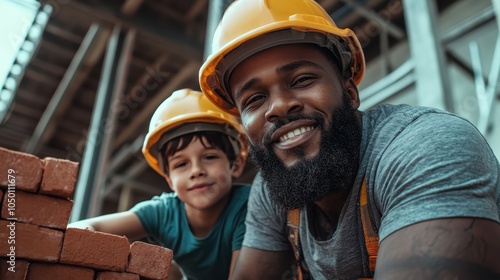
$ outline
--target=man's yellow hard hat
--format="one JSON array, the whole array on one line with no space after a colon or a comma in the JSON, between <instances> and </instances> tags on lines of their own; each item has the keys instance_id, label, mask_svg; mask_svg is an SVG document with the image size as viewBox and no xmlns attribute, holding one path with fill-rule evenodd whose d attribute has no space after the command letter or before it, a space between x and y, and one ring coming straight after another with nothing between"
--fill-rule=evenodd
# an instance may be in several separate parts
<instances>
[{"instance_id":1,"label":"man's yellow hard hat","mask_svg":"<svg viewBox=\"0 0 500 280\"><path fill-rule=\"evenodd\" d=\"M230 74L240 62L259 51L279 45L297 43L313 43L330 49L340 63L342 73L344 77L352 78L356 85L360 83L365 71L365 64L363 51L355 34L349 29L338 28L332 19L320 5L312 0L237 0L228 7L213 36L212 52L200 69L199 76L201 89L217 106L233 115L239 114L227 87Z\"/></svg>"}]
</instances>

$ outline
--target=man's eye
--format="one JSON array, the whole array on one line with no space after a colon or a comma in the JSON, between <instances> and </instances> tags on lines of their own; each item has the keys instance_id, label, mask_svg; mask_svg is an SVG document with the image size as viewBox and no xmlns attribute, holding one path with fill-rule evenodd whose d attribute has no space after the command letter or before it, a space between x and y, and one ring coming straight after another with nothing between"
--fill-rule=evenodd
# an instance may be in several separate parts
<instances>
[{"instance_id":1,"label":"man's eye","mask_svg":"<svg viewBox=\"0 0 500 280\"><path fill-rule=\"evenodd\" d=\"M249 107L256 106L257 103L258 105L258 102L265 98L265 95L261 94L254 94L245 101L243 105L243 108L247 108Z\"/></svg>"},{"instance_id":2,"label":"man's eye","mask_svg":"<svg viewBox=\"0 0 500 280\"><path fill-rule=\"evenodd\" d=\"M301 76L293 81L291 86L293 87L298 86L306 86L310 84L314 81L314 77L310 76Z\"/></svg>"}]
</instances>

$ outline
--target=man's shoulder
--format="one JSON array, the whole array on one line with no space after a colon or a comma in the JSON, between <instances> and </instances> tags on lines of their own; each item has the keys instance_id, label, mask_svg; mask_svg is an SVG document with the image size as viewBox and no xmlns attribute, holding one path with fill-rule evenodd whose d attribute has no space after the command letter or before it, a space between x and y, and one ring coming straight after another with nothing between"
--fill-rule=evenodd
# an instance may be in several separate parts
<instances>
[{"instance_id":1,"label":"man's shoulder","mask_svg":"<svg viewBox=\"0 0 500 280\"><path fill-rule=\"evenodd\" d=\"M383 104L369 110L364 113L364 116L368 118L372 124L375 123L396 122L400 122L405 120L412 121L421 117L422 116L430 114L436 114L442 116L454 116L453 114L445 111L440 110L436 108L419 106L410 105L404 104L397 105L387 104Z\"/></svg>"},{"instance_id":2,"label":"man's shoulder","mask_svg":"<svg viewBox=\"0 0 500 280\"><path fill-rule=\"evenodd\" d=\"M431 131L454 131L454 133L461 130L469 131L478 130L469 121L455 114L437 109L429 107L405 105L394 105L384 104L363 113L363 128L369 139L373 140L381 138L385 139L389 141L395 137L404 137L405 135L412 139L417 135L421 133L427 134Z\"/></svg>"}]
</instances>

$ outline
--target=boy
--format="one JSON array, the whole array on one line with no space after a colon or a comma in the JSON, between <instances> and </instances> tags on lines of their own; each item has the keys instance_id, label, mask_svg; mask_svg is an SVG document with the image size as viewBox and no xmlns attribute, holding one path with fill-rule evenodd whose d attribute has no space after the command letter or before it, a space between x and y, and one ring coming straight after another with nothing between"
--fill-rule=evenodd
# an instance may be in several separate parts
<instances>
[{"instance_id":1,"label":"boy","mask_svg":"<svg viewBox=\"0 0 500 280\"><path fill-rule=\"evenodd\" d=\"M223 112L214 105L200 92L184 88L175 92L158 107L151 120L149 131L145 139L142 151L149 165L165 178L174 193L165 193L148 201L141 202L128 211L93 218L70 224L69 227L89 228L98 231L127 236L131 240L152 236L162 245L173 250L175 262L179 265L188 279L228 279L240 250L245 230L246 205L250 186L232 186L232 179L239 177L244 169L247 152L246 139L241 125L230 115Z\"/></svg>"}]
</instances>

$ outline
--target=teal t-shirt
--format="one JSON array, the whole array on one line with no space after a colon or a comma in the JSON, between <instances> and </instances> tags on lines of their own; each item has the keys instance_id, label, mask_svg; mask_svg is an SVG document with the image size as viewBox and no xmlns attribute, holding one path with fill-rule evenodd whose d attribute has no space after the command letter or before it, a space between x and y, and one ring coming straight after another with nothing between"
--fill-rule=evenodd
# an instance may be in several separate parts
<instances>
[{"instance_id":1,"label":"teal t-shirt","mask_svg":"<svg viewBox=\"0 0 500 280\"><path fill-rule=\"evenodd\" d=\"M191 231L187 219L184 204L175 193L164 193L149 200L137 204L131 209L139 218L147 233L158 241L161 245L171 249L174 254L174 260L182 269L188 279L228 279L233 250L240 250L245 232L245 219L247 211L247 203L250 187L234 185L231 192L231 198L215 225L207 236L203 238L196 238Z\"/></svg>"}]
</instances>

